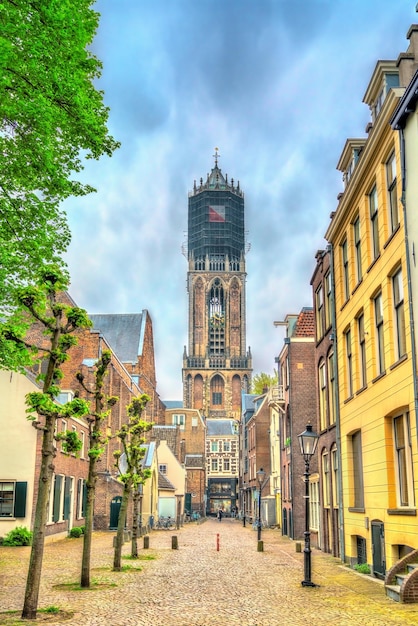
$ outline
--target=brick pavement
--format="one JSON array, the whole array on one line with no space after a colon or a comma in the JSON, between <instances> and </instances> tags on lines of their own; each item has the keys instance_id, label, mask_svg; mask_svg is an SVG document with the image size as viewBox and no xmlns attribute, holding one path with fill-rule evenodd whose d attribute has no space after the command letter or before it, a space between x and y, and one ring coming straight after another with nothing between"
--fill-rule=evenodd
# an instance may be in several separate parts
<instances>
[{"instance_id":1,"label":"brick pavement","mask_svg":"<svg viewBox=\"0 0 418 626\"><path fill-rule=\"evenodd\" d=\"M221 624L249 626L314 626L318 624L334 624L340 626L405 626L418 623L418 605L400 605L386 598L382 583L340 565L338 560L319 551L312 552L312 579L321 586L314 588L303 588L300 583L303 577L303 554L295 552L295 543L282 537L279 530L263 530L264 552L257 552L257 533L237 520L225 519L220 523L213 518L199 525L192 523L177 531L154 531L150 536L150 549L139 553L155 555L155 560L141 561L142 571L112 572L112 533L99 532L94 535L92 561L92 579L118 585L103 589L76 591L54 587L58 584L79 581L82 540L67 539L47 544L45 551L42 584L39 607L55 605L73 612L73 617L65 622L52 618L49 625L84 626L202 626ZM0 611L21 609L29 554L29 548L2 548L0 552ZM171 534L178 534L179 550L171 550ZM129 555L130 545L125 543L124 554ZM220 550L215 549L218 532L220 541ZM137 563L123 560L129 565Z\"/></svg>"}]
</instances>

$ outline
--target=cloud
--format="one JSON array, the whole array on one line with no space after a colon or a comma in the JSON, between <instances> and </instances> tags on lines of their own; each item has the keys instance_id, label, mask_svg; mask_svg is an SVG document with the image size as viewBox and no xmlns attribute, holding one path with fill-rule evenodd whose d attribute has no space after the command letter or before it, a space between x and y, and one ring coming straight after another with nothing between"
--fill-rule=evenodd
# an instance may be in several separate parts
<instances>
[{"instance_id":1,"label":"cloud","mask_svg":"<svg viewBox=\"0 0 418 626\"><path fill-rule=\"evenodd\" d=\"M316 251L326 245L323 238L342 187L341 176L335 168L347 136L362 137L370 114L362 99L377 59L394 58L407 47L406 33L415 16L409 1L373 0L175 0L101 0L94 5L101 14L100 27L92 49L103 62L103 75L98 83L110 108L109 128L123 146L111 157L88 163L82 177L99 190L89 197L72 199L65 203L74 237L68 255L74 299L91 312L131 312L149 309L153 323L159 391L163 398L182 398L181 377L183 347L187 340L187 263L180 250L187 230L188 191L211 170L215 145L219 147L221 170L240 183L245 194L246 224L251 250L247 258L247 343L252 347L254 371L271 371L283 341L280 332L272 322L313 302L309 282L314 268Z\"/></svg>"}]
</instances>

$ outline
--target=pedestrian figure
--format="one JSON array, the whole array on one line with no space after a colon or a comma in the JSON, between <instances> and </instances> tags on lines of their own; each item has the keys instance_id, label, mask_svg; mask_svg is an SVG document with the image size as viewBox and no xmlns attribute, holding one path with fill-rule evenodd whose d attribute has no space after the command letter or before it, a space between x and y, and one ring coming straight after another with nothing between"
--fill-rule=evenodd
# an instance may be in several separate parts
<instances>
[{"instance_id":1,"label":"pedestrian figure","mask_svg":"<svg viewBox=\"0 0 418 626\"><path fill-rule=\"evenodd\" d=\"M218 519L220 523L222 520L222 511L220 508L218 511Z\"/></svg>"}]
</instances>

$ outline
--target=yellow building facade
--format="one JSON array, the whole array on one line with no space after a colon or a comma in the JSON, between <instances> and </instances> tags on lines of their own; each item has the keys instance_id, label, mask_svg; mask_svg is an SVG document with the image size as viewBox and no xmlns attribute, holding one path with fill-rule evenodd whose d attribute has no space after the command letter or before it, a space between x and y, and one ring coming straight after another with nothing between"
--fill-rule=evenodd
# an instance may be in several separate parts
<instances>
[{"instance_id":1,"label":"yellow building facade","mask_svg":"<svg viewBox=\"0 0 418 626\"><path fill-rule=\"evenodd\" d=\"M335 294L336 340L339 396L339 430L340 436L345 557L349 563L368 563L376 576L383 578L389 568L418 544L418 524L416 514L417 491L413 469L418 460L416 416L414 398L413 367L404 221L401 199L402 188L399 136L390 126L389 121L404 91L399 85L399 73L396 61L378 61L364 98L371 111L372 120L366 129L368 136L364 139L348 139L337 167L342 172L345 186L325 237L332 247Z\"/></svg>"}]
</instances>

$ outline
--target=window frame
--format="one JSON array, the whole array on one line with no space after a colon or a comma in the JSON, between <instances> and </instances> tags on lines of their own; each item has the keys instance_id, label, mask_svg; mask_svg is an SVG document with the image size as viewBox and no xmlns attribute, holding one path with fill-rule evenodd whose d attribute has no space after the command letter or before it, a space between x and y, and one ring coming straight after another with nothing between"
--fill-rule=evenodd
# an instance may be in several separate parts
<instances>
[{"instance_id":1,"label":"window frame","mask_svg":"<svg viewBox=\"0 0 418 626\"><path fill-rule=\"evenodd\" d=\"M355 262L357 285L361 282L363 277L362 270L361 244L361 242L360 218L358 214L353 223L353 237L355 252Z\"/></svg>"},{"instance_id":2,"label":"window frame","mask_svg":"<svg viewBox=\"0 0 418 626\"><path fill-rule=\"evenodd\" d=\"M396 416L392 419L394 455L394 461L396 473L395 479L396 481L396 488L397 506L400 508L409 508L414 507L414 491L413 468L411 442L411 435L409 419L409 413L407 412Z\"/></svg>"},{"instance_id":3,"label":"window frame","mask_svg":"<svg viewBox=\"0 0 418 626\"><path fill-rule=\"evenodd\" d=\"M406 332L405 319L404 296L403 283L402 268L399 268L392 276L392 288L394 315L395 341L396 361L406 355Z\"/></svg>"},{"instance_id":4,"label":"window frame","mask_svg":"<svg viewBox=\"0 0 418 626\"><path fill-rule=\"evenodd\" d=\"M359 365L358 369L359 373L359 385L360 389L366 388L367 384L367 369L366 340L366 336L364 326L364 312L362 311L356 318L357 323L358 343L358 353Z\"/></svg>"},{"instance_id":5,"label":"window frame","mask_svg":"<svg viewBox=\"0 0 418 626\"><path fill-rule=\"evenodd\" d=\"M374 316L375 334L376 366L377 364L377 375L382 375L385 371L385 355L384 332L383 298L381 290L373 299Z\"/></svg>"},{"instance_id":6,"label":"window frame","mask_svg":"<svg viewBox=\"0 0 418 626\"><path fill-rule=\"evenodd\" d=\"M389 218L391 233L394 233L397 229L399 225L399 209L398 205L397 182L396 159L395 151L393 151L387 160L385 166L386 172L387 194L388 200Z\"/></svg>"},{"instance_id":7,"label":"window frame","mask_svg":"<svg viewBox=\"0 0 418 626\"><path fill-rule=\"evenodd\" d=\"M344 332L344 344L345 348L346 368L346 380L347 390L346 397L350 399L353 395L353 375L352 346L351 329L349 326Z\"/></svg>"},{"instance_id":8,"label":"window frame","mask_svg":"<svg viewBox=\"0 0 418 626\"><path fill-rule=\"evenodd\" d=\"M343 289L344 297L344 301L348 300L350 296L350 291L349 268L348 243L347 237L341 244L342 275Z\"/></svg>"},{"instance_id":9,"label":"window frame","mask_svg":"<svg viewBox=\"0 0 418 626\"><path fill-rule=\"evenodd\" d=\"M371 231L371 240L372 260L374 261L379 257L380 253L379 226L378 196L377 187L375 183L368 195L369 203L370 224L371 226L370 233Z\"/></svg>"}]
</instances>

